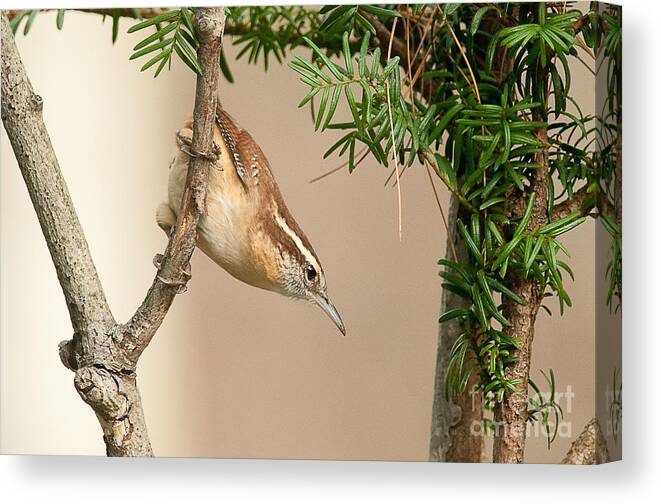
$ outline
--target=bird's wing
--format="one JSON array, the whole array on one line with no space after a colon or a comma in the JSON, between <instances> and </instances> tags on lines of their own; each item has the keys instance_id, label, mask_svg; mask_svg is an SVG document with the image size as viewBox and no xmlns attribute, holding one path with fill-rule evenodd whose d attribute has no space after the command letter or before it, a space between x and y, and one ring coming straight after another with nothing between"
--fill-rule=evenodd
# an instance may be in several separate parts
<instances>
[{"instance_id":1,"label":"bird's wing","mask_svg":"<svg viewBox=\"0 0 661 504\"><path fill-rule=\"evenodd\" d=\"M259 183L260 177L269 176L270 172L267 159L261 149L254 140L249 133L245 130L223 109L219 105L217 109L216 122L224 142L234 163L238 175L243 185L247 188L254 187Z\"/></svg>"}]
</instances>

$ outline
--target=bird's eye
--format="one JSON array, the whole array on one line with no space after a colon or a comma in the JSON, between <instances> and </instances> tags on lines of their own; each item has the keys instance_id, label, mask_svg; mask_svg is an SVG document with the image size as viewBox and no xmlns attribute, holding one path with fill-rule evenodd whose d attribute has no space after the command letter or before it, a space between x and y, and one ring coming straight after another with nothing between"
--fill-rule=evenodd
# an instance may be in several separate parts
<instances>
[{"instance_id":1,"label":"bird's eye","mask_svg":"<svg viewBox=\"0 0 661 504\"><path fill-rule=\"evenodd\" d=\"M309 265L306 268L306 277L309 282L310 282L314 281L317 277L317 272L313 266Z\"/></svg>"}]
</instances>

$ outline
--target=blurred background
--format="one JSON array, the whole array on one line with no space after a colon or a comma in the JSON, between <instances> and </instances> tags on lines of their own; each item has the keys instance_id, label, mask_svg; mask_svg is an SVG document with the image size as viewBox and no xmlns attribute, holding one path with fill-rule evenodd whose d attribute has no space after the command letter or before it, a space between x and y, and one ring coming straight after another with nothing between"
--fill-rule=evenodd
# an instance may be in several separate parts
<instances>
[{"instance_id":1,"label":"blurred background","mask_svg":"<svg viewBox=\"0 0 661 504\"><path fill-rule=\"evenodd\" d=\"M138 378L152 443L157 456L192 457L427 460L429 442L441 283L436 262L444 254L446 235L426 173L414 167L402 176L403 240L398 239L396 190L383 184L390 171L367 158L351 176L344 170L311 185L308 181L340 164L334 157L322 161L322 154L336 140L335 132L315 134L309 110L296 108L307 89L287 66L256 67L232 60L237 51L226 41L235 83L221 85L220 96L225 108L254 136L268 157L289 207L313 244L324 265L330 292L348 328L344 339L320 309L241 284L198 251L194 255L188 292L178 297L159 332L139 363ZM18 46L36 92L43 97L45 120L115 318L126 321L139 304L155 274L151 258L165 248L166 236L154 223L154 209L165 198L168 166L174 151L174 135L193 107L194 75L178 60L156 80L128 58L142 34L125 35L131 21L122 19L118 41L112 45L109 20L104 26L99 15L70 12L62 32L56 30L55 13L38 15L28 36L17 35ZM71 325L57 278L4 129L0 141L0 332L0 446L2 453L104 455L104 447L96 418L73 389L73 374L60 364L56 344L71 337ZM575 305L561 318L539 312L531 377L543 385L540 370L554 369L560 392L571 392L560 400L566 416L550 451L541 428L533 428L527 440L526 462L558 462L595 412L595 297L594 222L589 222L565 236L576 280L566 286ZM587 114L593 111L594 79L586 69L573 68L572 92ZM441 201L445 207L449 196L442 190Z\"/></svg>"}]
</instances>

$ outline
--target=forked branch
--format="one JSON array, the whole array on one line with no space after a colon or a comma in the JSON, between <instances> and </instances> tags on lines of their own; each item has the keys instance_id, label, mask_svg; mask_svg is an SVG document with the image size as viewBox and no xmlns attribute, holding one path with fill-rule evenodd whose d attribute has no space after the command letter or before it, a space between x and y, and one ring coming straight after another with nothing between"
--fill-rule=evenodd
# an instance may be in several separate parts
<instances>
[{"instance_id":1,"label":"forked branch","mask_svg":"<svg viewBox=\"0 0 661 504\"><path fill-rule=\"evenodd\" d=\"M119 325L114 320L89 251L85 236L63 177L42 117L43 102L33 89L16 47L7 15L3 13L0 21L2 34L2 119L37 215L67 303L74 331L74 339L60 343L60 355L64 365L76 372L74 383L80 395L94 410L103 430L107 453L112 456L152 456L152 451L148 436L135 376L137 361L162 322L176 294L182 290L189 278L190 259L196 244L198 221L204 210L208 172L212 159L202 153L212 153L216 96L219 74L218 62L225 21L224 8L200 8L194 20L201 38L198 58L203 70L197 79L192 149L199 154L191 162L179 217L159 266L159 271L143 303L127 324Z\"/></svg>"}]
</instances>

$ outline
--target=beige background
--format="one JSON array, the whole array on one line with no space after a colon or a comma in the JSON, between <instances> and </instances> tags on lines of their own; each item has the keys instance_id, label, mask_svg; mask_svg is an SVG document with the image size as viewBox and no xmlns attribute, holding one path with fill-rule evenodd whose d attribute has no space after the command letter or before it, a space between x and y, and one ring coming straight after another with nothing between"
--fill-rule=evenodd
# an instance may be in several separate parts
<instances>
[{"instance_id":1,"label":"beige background","mask_svg":"<svg viewBox=\"0 0 661 504\"><path fill-rule=\"evenodd\" d=\"M398 242L396 192L382 185L389 170L367 161L352 175L343 172L311 185L308 180L338 165L335 158L324 161L320 156L333 141L334 133L314 134L308 111L295 108L306 90L289 68L274 66L266 76L262 68L234 62L235 85L223 85L220 93L225 106L256 138L268 156L291 211L307 233L325 267L331 294L348 328L344 339L319 309L240 284L198 252L193 258L193 278L186 294L178 297L161 330L141 360L139 379L153 446L158 456L427 460L440 288L436 262L445 249L445 236L426 174L416 166L402 178L404 241ZM155 273L150 259L165 247L165 235L154 225L153 212L165 193L168 163L173 152L173 134L193 106L193 74L177 62L158 79L139 72L140 64L127 59L139 36L121 35L114 47L110 41L110 24L93 15L67 13L63 32L56 32L54 15L39 15L28 37L18 36L19 48L36 91L43 96L45 120L116 319L125 321L139 304ZM68 316L52 264L6 135L2 130L0 175L1 449L3 453L104 454L98 421L73 390L72 374L59 363L56 343L72 335ZM537 369L554 367L561 391L569 384L575 394L567 418L570 430L547 451L543 435L528 438L527 462L557 462L594 412L594 226L590 222L566 237L577 282L567 286L575 305L562 319L541 313L534 346L533 378L542 381ZM584 78L573 77L573 94L591 111L593 85L586 70Z\"/></svg>"}]
</instances>

